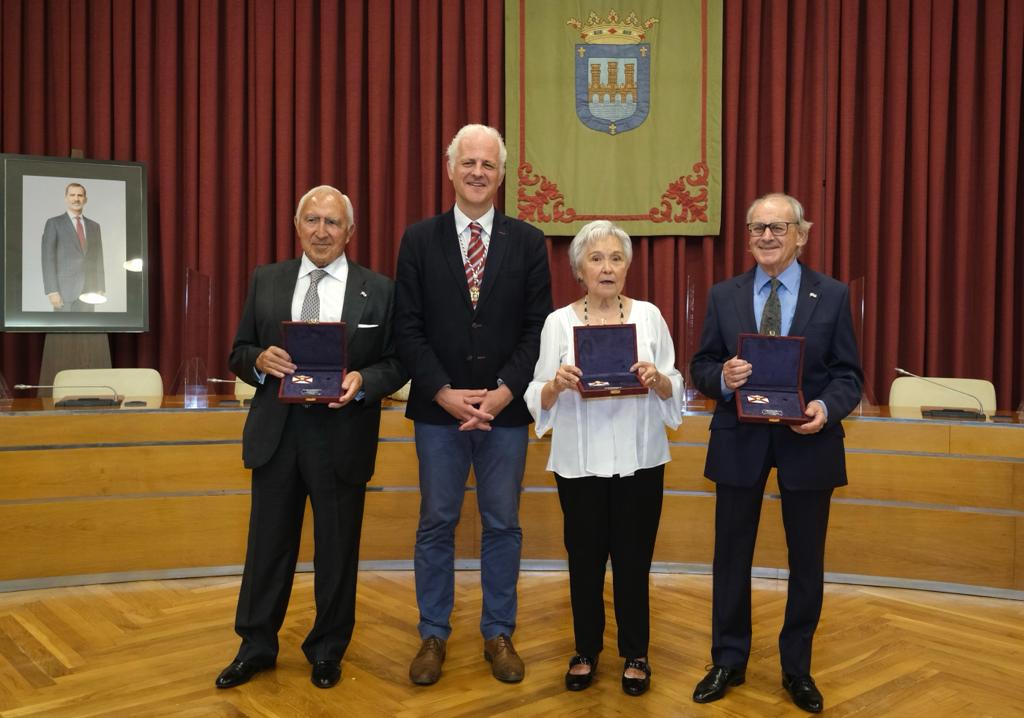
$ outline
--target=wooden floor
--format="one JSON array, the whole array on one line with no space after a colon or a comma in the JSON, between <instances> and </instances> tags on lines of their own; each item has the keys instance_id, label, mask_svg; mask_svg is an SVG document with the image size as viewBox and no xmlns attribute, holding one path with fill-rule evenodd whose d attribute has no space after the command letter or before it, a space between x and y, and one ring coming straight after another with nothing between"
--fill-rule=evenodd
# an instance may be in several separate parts
<instances>
[{"instance_id":1,"label":"wooden floor","mask_svg":"<svg viewBox=\"0 0 1024 718\"><path fill-rule=\"evenodd\" d=\"M236 716L582 716L800 716L781 689L775 640L785 604L785 581L755 580L753 651L745 685L732 689L723 701L699 707L689 697L705 668L709 648L710 576L660 574L652 577L652 691L635 699L621 693L612 609L598 681L584 693L566 693L561 682L572 647L567 581L565 573L523 573L520 584L519 628L514 641L528 668L525 680L516 686L496 683L480 654L478 572L459 572L454 630L443 677L434 687L414 687L407 679L407 666L418 645L413 581L411 572L367 572L360 575L357 632L344 662L342 683L329 691L313 688L299 645L312 620L312 576L297 576L277 667L236 690L216 690L212 681L238 648L232 627L238 577L158 581L0 594L0 716ZM815 651L814 674L825 697L827 715L925 717L1024 716L1024 602L903 590L829 585Z\"/></svg>"}]
</instances>

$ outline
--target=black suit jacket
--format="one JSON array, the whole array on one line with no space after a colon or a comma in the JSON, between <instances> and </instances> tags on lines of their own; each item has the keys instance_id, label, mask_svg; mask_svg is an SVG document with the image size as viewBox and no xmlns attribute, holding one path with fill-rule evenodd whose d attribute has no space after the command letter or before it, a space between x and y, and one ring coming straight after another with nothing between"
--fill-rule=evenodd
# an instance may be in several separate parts
<instances>
[{"instance_id":1,"label":"black suit jacket","mask_svg":"<svg viewBox=\"0 0 1024 718\"><path fill-rule=\"evenodd\" d=\"M521 426L532 421L522 397L535 369L543 324L552 307L547 249L543 233L531 225L495 212L478 305L474 311L470 298L456 228L453 210L408 227L402 239L397 263L395 337L398 354L413 378L406 414L412 420L435 424L449 424L457 421L432 399L446 383L457 389L497 388L499 378L511 391L515 399L491 422L497 426Z\"/></svg>"},{"instance_id":2,"label":"black suit jacket","mask_svg":"<svg viewBox=\"0 0 1024 718\"><path fill-rule=\"evenodd\" d=\"M859 404L863 379L850 312L848 287L803 265L798 299L789 335L805 337L805 348L802 384L805 401L822 400L828 408L828 422L818 434L802 436L784 426L738 422L734 397L724 402L720 382L723 362L736 355L739 333L757 333L753 304L755 269L712 286L699 349L691 359L690 372L699 392L718 401L712 420L705 470L706 478L729 485L752 486L757 482L769 451L773 450L780 482L787 488L822 489L846 484L844 434L840 421Z\"/></svg>"},{"instance_id":3,"label":"black suit jacket","mask_svg":"<svg viewBox=\"0 0 1024 718\"><path fill-rule=\"evenodd\" d=\"M372 476L378 444L381 399L401 386L408 377L395 355L392 334L393 308L393 284L391 280L348 260L349 268L342 313L346 326L348 369L361 372L364 397L334 411L323 406L309 408L322 412L323 421L329 424L333 442L333 459L337 478L350 483L366 483ZM279 402L277 397L280 380L268 374L259 385L255 371L255 360L270 345L282 346L281 322L291 320L291 305L300 264L299 258L256 268L252 276L247 298L229 360L233 373L256 388L243 433L243 457L246 468L254 468L265 464L276 451L291 405Z\"/></svg>"}]
</instances>

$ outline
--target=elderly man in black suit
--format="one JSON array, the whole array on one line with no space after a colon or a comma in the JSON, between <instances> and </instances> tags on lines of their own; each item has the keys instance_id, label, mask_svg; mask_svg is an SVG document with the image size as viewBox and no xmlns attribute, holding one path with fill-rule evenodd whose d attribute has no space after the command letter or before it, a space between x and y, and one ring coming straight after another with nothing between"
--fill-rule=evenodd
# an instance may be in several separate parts
<instances>
[{"instance_id":1,"label":"elderly man in black suit","mask_svg":"<svg viewBox=\"0 0 1024 718\"><path fill-rule=\"evenodd\" d=\"M797 706L809 712L821 712L824 701L810 674L812 643L822 606L826 531L833 488L847 484L842 421L860 401L863 378L852 325L848 287L797 262L811 227L797 199L780 193L757 198L748 211L749 249L757 263L754 269L712 287L699 348L691 360L690 372L699 391L718 401L712 421L704 475L716 483L716 510L713 591L711 669L696 687L692 699L701 704L723 698L728 687L743 684L751 645L751 568L764 488L771 468L777 467L790 569L788 597L779 643L784 686ZM795 425L740 423L733 396L751 375L751 364L737 357L737 335L756 332L805 337L802 391L807 398L806 423Z\"/></svg>"},{"instance_id":2,"label":"elderly man in black suit","mask_svg":"<svg viewBox=\"0 0 1024 718\"><path fill-rule=\"evenodd\" d=\"M517 514L531 417L522 398L538 357L541 328L552 307L546 242L540 230L496 211L492 202L503 179L506 149L498 131L482 125L466 125L455 135L447 151L447 171L457 196L454 209L409 227L402 238L396 270L396 348L413 379L406 414L414 423L422 502L414 556L421 647L410 668L410 680L419 685L433 684L440 677L454 602L454 538L471 464L476 478L476 498L482 523L481 570L483 605L480 623L485 655L497 680L519 682L526 670L512 643L517 607L516 593L522 537Z\"/></svg>"},{"instance_id":3,"label":"elderly man in black suit","mask_svg":"<svg viewBox=\"0 0 1024 718\"><path fill-rule=\"evenodd\" d=\"M278 651L277 633L284 619L298 555L306 496L310 499L314 523L315 621L301 648L312 665L312 684L324 689L335 685L340 677L340 662L350 641L354 625L358 554L366 484L374 472L382 398L402 385L407 378L395 354L392 340L393 282L347 259L344 252L355 228L350 200L334 187L322 186L310 190L299 202L294 221L303 257L256 268L228 363L239 378L257 387L243 432L243 463L252 470L252 500L246 559L234 627L243 640L235 660L216 679L219 689L237 686L275 663ZM345 321L348 369L337 401L327 404L289 404L278 401L278 385L297 368L281 345L283 320Z\"/></svg>"},{"instance_id":4,"label":"elderly man in black suit","mask_svg":"<svg viewBox=\"0 0 1024 718\"><path fill-rule=\"evenodd\" d=\"M84 208L88 200L86 188L77 182L66 185L65 200L68 211L48 219L45 224L41 242L41 259L44 291L55 312L95 312L95 305L78 299L83 294L105 294L105 284L101 230L99 223L84 216Z\"/></svg>"}]
</instances>

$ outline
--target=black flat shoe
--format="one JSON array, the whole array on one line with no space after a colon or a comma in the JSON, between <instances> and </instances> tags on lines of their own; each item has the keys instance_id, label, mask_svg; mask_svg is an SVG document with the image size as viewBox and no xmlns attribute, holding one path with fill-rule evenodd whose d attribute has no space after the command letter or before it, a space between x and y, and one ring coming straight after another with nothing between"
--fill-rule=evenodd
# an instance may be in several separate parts
<instances>
[{"instance_id":1,"label":"black flat shoe","mask_svg":"<svg viewBox=\"0 0 1024 718\"><path fill-rule=\"evenodd\" d=\"M246 683L253 677L263 669L263 667L249 662L235 660L220 673L215 682L216 687L222 689L231 688Z\"/></svg>"},{"instance_id":2,"label":"black flat shoe","mask_svg":"<svg viewBox=\"0 0 1024 718\"><path fill-rule=\"evenodd\" d=\"M639 659L626 660L623 669L622 684L622 688L625 693L632 696L639 696L646 692L650 686L650 677L652 672L650 666L646 661ZM645 672L644 678L630 678L625 675L625 671L631 668Z\"/></svg>"},{"instance_id":3,"label":"black flat shoe","mask_svg":"<svg viewBox=\"0 0 1024 718\"><path fill-rule=\"evenodd\" d=\"M598 658L591 658L578 654L573 656L569 663L570 671L565 674L565 685L568 690L573 691L580 691L586 689L592 684L596 671ZM575 674L570 670L577 665L586 665L590 666L590 671L585 674Z\"/></svg>"},{"instance_id":4,"label":"black flat shoe","mask_svg":"<svg viewBox=\"0 0 1024 718\"><path fill-rule=\"evenodd\" d=\"M325 661L316 661L313 665L311 675L311 681L316 687L324 689L330 688L337 684L341 676L340 663L337 661L323 660Z\"/></svg>"},{"instance_id":5,"label":"black flat shoe","mask_svg":"<svg viewBox=\"0 0 1024 718\"><path fill-rule=\"evenodd\" d=\"M805 711L812 713L820 713L823 709L823 698L814 681L810 675L794 676L783 673L782 686L786 689L795 705Z\"/></svg>"},{"instance_id":6,"label":"black flat shoe","mask_svg":"<svg viewBox=\"0 0 1024 718\"><path fill-rule=\"evenodd\" d=\"M718 700L724 697L728 687L740 685L745 682L745 674L744 670L717 665L713 665L711 669L703 679L696 685L692 698L696 703L706 703Z\"/></svg>"}]
</instances>

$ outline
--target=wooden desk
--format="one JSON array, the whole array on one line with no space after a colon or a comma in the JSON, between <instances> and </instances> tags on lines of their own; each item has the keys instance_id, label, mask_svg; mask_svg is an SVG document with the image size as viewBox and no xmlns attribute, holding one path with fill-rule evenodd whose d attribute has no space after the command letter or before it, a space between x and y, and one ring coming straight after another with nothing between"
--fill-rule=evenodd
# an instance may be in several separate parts
<instances>
[{"instance_id":1,"label":"wooden desk","mask_svg":"<svg viewBox=\"0 0 1024 718\"><path fill-rule=\"evenodd\" d=\"M0 414L0 590L164 576L188 576L237 573L243 563L249 504L249 472L242 467L240 437L247 409L236 406L185 410L168 398L161 409L51 410L38 401L20 400ZM895 419L877 411L845 420L850 485L835 492L825 567L836 580L1023 596L1024 562L1024 426L1017 417L1006 425ZM702 475L710 415L700 403L670 436L673 459L666 473L666 498L655 558L668 570L709 571L713 544L714 487ZM411 427L398 405L384 411L377 471L367 497L361 559L410 567L418 512L417 465ZM549 446L547 438L530 442L521 515L524 532L523 560L564 562L561 515L551 475L545 469ZM777 487L770 478L754 566L772 576L786 566ZM479 525L473 493L468 492L456 541L457 558L472 561L479 557ZM300 562L311 561L310 522L307 518Z\"/></svg>"}]
</instances>

